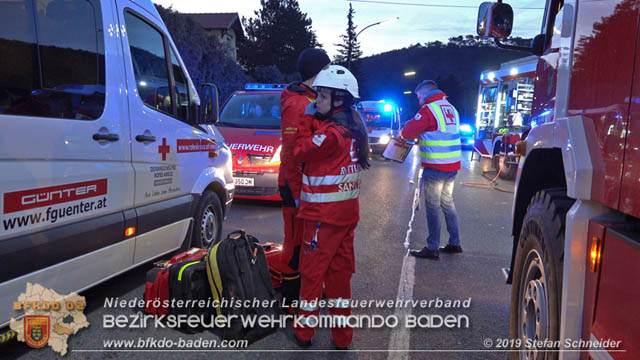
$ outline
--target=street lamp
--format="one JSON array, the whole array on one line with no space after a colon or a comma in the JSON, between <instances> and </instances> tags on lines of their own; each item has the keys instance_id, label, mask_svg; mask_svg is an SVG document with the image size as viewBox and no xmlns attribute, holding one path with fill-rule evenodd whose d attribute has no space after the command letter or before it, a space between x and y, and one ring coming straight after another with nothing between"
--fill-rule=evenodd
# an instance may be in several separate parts
<instances>
[{"instance_id":1,"label":"street lamp","mask_svg":"<svg viewBox=\"0 0 640 360\"><path fill-rule=\"evenodd\" d=\"M399 17L395 17L387 19L386 19L369 25L365 27L356 34L353 40L353 42L357 41L358 36L365 30L371 27L382 24L387 23L391 23L399 21ZM351 44L350 42L349 47L347 62L347 68L350 69L351 59L351 55L352 51L351 46L352 42Z\"/></svg>"},{"instance_id":2,"label":"street lamp","mask_svg":"<svg viewBox=\"0 0 640 360\"><path fill-rule=\"evenodd\" d=\"M416 75L416 72L414 71L408 71L410 72L405 72L404 75L406 77L408 77Z\"/></svg>"},{"instance_id":3,"label":"street lamp","mask_svg":"<svg viewBox=\"0 0 640 360\"><path fill-rule=\"evenodd\" d=\"M408 95L412 93L412 91L408 90L406 91L404 91L403 94Z\"/></svg>"}]
</instances>

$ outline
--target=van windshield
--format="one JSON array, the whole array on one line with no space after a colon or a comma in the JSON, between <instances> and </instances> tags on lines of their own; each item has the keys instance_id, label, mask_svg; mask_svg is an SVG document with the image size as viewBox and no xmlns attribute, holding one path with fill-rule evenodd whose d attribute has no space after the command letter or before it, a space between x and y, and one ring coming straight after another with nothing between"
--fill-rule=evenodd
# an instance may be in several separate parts
<instances>
[{"instance_id":1,"label":"van windshield","mask_svg":"<svg viewBox=\"0 0 640 360\"><path fill-rule=\"evenodd\" d=\"M248 128L280 129L281 109L279 102L281 91L265 94L234 94L225 105L221 112L219 125L224 126Z\"/></svg>"},{"instance_id":2,"label":"van windshield","mask_svg":"<svg viewBox=\"0 0 640 360\"><path fill-rule=\"evenodd\" d=\"M392 122L393 112L386 112L364 111L360 110L359 113L364 121L366 126L370 128L373 127L392 128Z\"/></svg>"}]
</instances>

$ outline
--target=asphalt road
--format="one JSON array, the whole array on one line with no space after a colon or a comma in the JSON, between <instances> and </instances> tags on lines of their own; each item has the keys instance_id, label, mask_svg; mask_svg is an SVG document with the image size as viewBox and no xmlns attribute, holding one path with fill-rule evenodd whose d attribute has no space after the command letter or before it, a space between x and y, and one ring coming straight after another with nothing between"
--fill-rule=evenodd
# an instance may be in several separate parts
<instances>
[{"instance_id":1,"label":"asphalt road","mask_svg":"<svg viewBox=\"0 0 640 360\"><path fill-rule=\"evenodd\" d=\"M469 161L469 153L465 151L465 159L456 181L454 197L459 216L463 253L454 255L442 254L439 262L408 257L405 245L419 170L419 163L414 151L403 165L374 158L372 167L364 177L360 199L361 219L355 234L356 270L352 280L352 298L360 300L394 300L398 298L431 301L431 307L369 308L353 308L355 315L381 315L389 318L400 317L398 326L374 328L368 327L356 329L350 352L334 352L329 329L319 329L311 349L302 352L293 341L291 327L282 330L242 350L199 352L173 352L105 351L102 340L147 338L164 339L217 339L210 332L188 335L169 329L103 329L103 315L135 314L136 310L104 308L105 297L131 299L143 296L145 273L152 265L144 265L83 293L88 303L85 313L91 326L70 337L68 359L103 359L108 358L153 359L215 358L246 359L269 358L280 359L329 358L338 357L348 359L507 359L507 353L486 350L487 339L494 343L488 350L494 350L498 339L508 337L510 287L505 284L500 269L509 265L511 251L510 224L511 194L488 189L464 187L460 181L487 181L480 173L489 165L485 162ZM223 234L241 227L261 240L282 243L282 221L279 204L236 200L224 225ZM41 359L57 356L50 348L30 349L25 344L15 342L0 348L0 358ZM423 205L416 213L409 235L410 248L424 247L427 231ZM436 325L437 319L431 315L452 316L461 322L462 328L406 328L406 316L421 317L423 326ZM445 300L467 300L468 308L445 308ZM503 188L513 189L513 183L501 181ZM447 233L443 228L442 242L447 242Z\"/></svg>"}]
</instances>

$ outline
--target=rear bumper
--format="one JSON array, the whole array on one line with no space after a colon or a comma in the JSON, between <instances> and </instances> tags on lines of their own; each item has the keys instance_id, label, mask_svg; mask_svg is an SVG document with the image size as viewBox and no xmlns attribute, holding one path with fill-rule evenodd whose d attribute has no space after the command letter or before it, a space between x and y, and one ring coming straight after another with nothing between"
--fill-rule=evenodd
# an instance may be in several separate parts
<instances>
[{"instance_id":1,"label":"rear bumper","mask_svg":"<svg viewBox=\"0 0 640 360\"><path fill-rule=\"evenodd\" d=\"M280 201L281 199L278 188L277 182L278 176L277 172L270 173L262 172L252 172L234 171L234 177L245 177L254 179L254 186L237 186L236 184L234 197L240 199L246 199L267 200Z\"/></svg>"}]
</instances>

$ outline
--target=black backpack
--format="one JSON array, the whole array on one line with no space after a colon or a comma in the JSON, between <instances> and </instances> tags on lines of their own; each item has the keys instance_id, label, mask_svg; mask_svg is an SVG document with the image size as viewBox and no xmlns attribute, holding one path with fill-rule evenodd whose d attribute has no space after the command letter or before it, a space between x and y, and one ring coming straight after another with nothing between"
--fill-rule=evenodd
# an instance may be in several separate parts
<instances>
[{"instance_id":1,"label":"black backpack","mask_svg":"<svg viewBox=\"0 0 640 360\"><path fill-rule=\"evenodd\" d=\"M225 328L222 335L223 339L241 339L253 342L279 330L275 327L260 327L257 321L253 327L243 327L242 317L259 317L265 315L276 319L281 312L271 280L264 250L257 239L241 230L228 233L227 237L212 247L206 259L207 275L214 300L231 302L232 307L228 305L215 308L217 315L236 315ZM245 302L254 303L254 298L261 304L266 301L269 305L256 307L236 306L237 302Z\"/></svg>"},{"instance_id":2,"label":"black backpack","mask_svg":"<svg viewBox=\"0 0 640 360\"><path fill-rule=\"evenodd\" d=\"M176 306L170 309L170 313L174 315L185 315L189 316L194 315L200 316L205 315L212 315L210 309L201 306L202 303L206 304L206 302L211 296L208 283L206 265L204 260L186 261L174 264L169 267L169 298L183 301L184 306ZM195 333L203 330L202 326L195 328L190 327L186 325L183 325L178 329L188 333ZM186 306L188 300L190 306Z\"/></svg>"}]
</instances>

